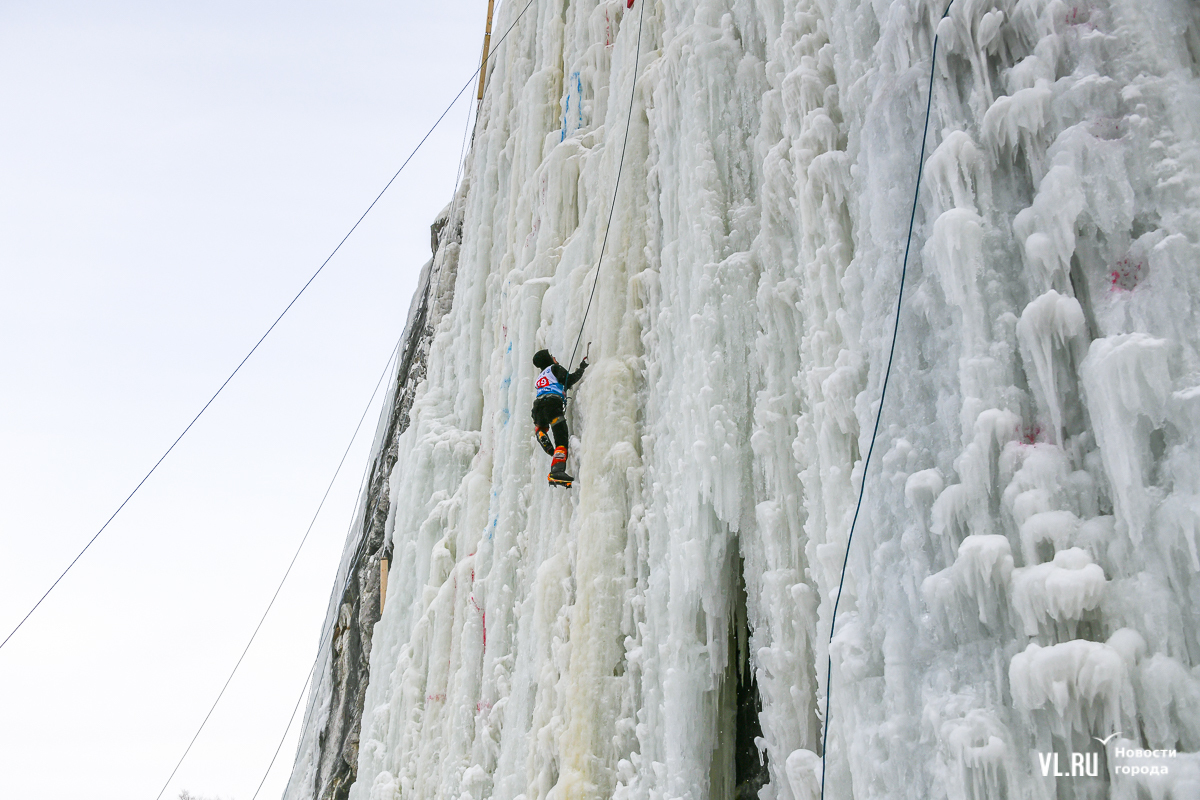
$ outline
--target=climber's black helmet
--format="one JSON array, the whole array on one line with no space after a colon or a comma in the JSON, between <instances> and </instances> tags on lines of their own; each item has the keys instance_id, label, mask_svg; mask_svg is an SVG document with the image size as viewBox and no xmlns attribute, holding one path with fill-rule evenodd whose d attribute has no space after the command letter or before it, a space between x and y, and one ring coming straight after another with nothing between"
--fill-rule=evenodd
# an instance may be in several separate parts
<instances>
[{"instance_id":1,"label":"climber's black helmet","mask_svg":"<svg viewBox=\"0 0 1200 800\"><path fill-rule=\"evenodd\" d=\"M533 355L533 364L539 369L545 369L555 362L549 350L543 349Z\"/></svg>"}]
</instances>

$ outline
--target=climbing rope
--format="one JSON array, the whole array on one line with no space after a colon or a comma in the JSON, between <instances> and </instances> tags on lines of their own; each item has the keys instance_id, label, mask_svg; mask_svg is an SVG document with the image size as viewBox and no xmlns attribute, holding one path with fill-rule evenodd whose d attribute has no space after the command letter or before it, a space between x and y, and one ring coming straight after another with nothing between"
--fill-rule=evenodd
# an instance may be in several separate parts
<instances>
[{"instance_id":1,"label":"climbing rope","mask_svg":"<svg viewBox=\"0 0 1200 800\"><path fill-rule=\"evenodd\" d=\"M617 199L620 179L631 126L634 102L636 97L638 70L640 61L640 46L646 2L643 1L639 15L639 21L633 78L626 129L620 156L612 201L600 252L596 267L596 274L574 347L568 363L568 372L573 364L576 353L581 340L583 329L593 301Z\"/></svg>"},{"instance_id":2,"label":"climbing rope","mask_svg":"<svg viewBox=\"0 0 1200 800\"><path fill-rule=\"evenodd\" d=\"M829 747L828 736L831 713L832 643L836 627L836 617L844 582L852 540L863 502L868 471L879 430L885 397L893 362L900 321L901 309L924 162L927 133L931 110L938 38L935 28L929 81L927 106L921 143L917 177L897 297L895 322L873 431L864 465L856 507L849 533L832 615L827 658L827 669L825 715L822 743L821 800L824 800L825 792L826 761ZM941 18L945 19L953 2L951 0Z\"/></svg>"}]
</instances>

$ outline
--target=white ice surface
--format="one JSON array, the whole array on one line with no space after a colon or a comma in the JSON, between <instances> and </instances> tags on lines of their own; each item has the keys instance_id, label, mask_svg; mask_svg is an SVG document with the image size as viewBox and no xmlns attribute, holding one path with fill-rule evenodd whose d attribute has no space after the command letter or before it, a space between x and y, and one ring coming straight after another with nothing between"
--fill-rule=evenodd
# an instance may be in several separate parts
<instances>
[{"instance_id":1,"label":"white ice surface","mask_svg":"<svg viewBox=\"0 0 1200 800\"><path fill-rule=\"evenodd\" d=\"M940 26L941 1L661 0L537 2L496 56L462 194L466 218L453 307L441 321L391 483L394 558L387 604L376 630L354 799L731 798L728 697L741 643L732 635L739 571L744 575L751 661L762 697L762 746L771 774L761 800L814 798L823 747L828 751L827 798L1055 797L1036 754L1091 750L1117 729L1135 745L1178 748L1181 777L1152 796L1182 798L1195 783L1200 701L1200 436L1200 15L1185 0L959 0ZM582 322L612 196L631 93L634 112L607 253L582 335L593 365L571 400L573 490L552 489L529 423L533 351L546 346L566 361ZM927 154L892 379L829 653L830 618L886 362L912 200L934 30L941 31ZM1073 797L1138 796L1111 775L1065 789ZM822 742L828 654L834 662L829 742ZM495 28L505 30L523 3L504 3ZM636 85L632 63L643 4L645 21Z\"/></svg>"}]
</instances>

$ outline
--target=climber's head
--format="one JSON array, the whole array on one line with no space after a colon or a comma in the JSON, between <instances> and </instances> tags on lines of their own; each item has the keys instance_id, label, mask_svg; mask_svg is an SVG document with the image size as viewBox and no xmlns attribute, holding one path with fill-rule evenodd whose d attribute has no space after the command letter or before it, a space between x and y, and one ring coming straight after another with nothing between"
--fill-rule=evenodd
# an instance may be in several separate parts
<instances>
[{"instance_id":1,"label":"climber's head","mask_svg":"<svg viewBox=\"0 0 1200 800\"><path fill-rule=\"evenodd\" d=\"M549 350L543 349L533 355L533 364L539 369L545 369L555 362Z\"/></svg>"}]
</instances>

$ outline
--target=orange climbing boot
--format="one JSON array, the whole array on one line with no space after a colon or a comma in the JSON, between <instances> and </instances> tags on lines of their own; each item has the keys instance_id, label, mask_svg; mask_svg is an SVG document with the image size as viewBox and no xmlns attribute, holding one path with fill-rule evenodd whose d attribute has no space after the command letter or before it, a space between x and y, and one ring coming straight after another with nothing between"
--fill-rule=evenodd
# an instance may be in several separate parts
<instances>
[{"instance_id":1,"label":"orange climbing boot","mask_svg":"<svg viewBox=\"0 0 1200 800\"><path fill-rule=\"evenodd\" d=\"M574 478L566 473L567 448L563 446L559 446L554 450L550 473L548 475L548 482L552 485L570 487Z\"/></svg>"},{"instance_id":2,"label":"orange climbing boot","mask_svg":"<svg viewBox=\"0 0 1200 800\"><path fill-rule=\"evenodd\" d=\"M538 442L544 451L549 455L553 456L555 452L554 446L545 428L535 427L535 434Z\"/></svg>"}]
</instances>

